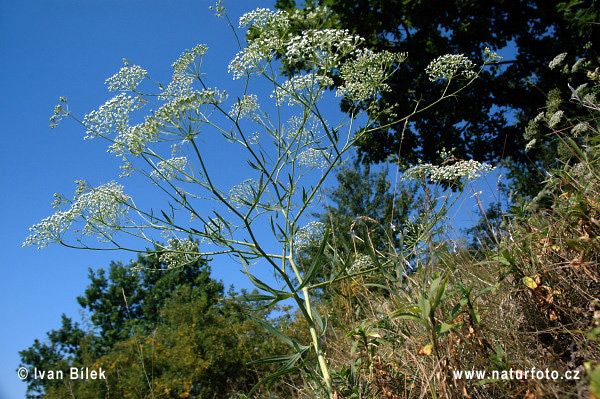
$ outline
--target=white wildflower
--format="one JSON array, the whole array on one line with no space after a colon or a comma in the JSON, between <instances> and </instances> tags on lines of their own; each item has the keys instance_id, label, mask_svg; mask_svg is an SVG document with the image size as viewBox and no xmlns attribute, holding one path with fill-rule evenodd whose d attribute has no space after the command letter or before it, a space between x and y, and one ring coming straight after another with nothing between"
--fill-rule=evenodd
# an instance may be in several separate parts
<instances>
[{"instance_id":1,"label":"white wildflower","mask_svg":"<svg viewBox=\"0 0 600 399\"><path fill-rule=\"evenodd\" d=\"M567 53L565 52L556 56L549 64L549 68L552 69L556 68L559 65L563 62L567 55Z\"/></svg>"},{"instance_id":2,"label":"white wildflower","mask_svg":"<svg viewBox=\"0 0 600 399\"><path fill-rule=\"evenodd\" d=\"M83 123L86 129L86 134L85 139L89 139L97 136L106 137L110 132L127 130L129 122L129 115L131 111L139 109L139 100L122 93L109 100L96 111L93 111L84 116Z\"/></svg>"},{"instance_id":3,"label":"white wildflower","mask_svg":"<svg viewBox=\"0 0 600 399\"><path fill-rule=\"evenodd\" d=\"M257 73L261 73L264 69L267 63L274 57L276 52L282 47L283 43L279 37L275 36L258 38L251 41L244 50L240 51L230 63L228 67L228 72L232 74L234 80L238 79L247 74Z\"/></svg>"},{"instance_id":4,"label":"white wildflower","mask_svg":"<svg viewBox=\"0 0 600 399\"><path fill-rule=\"evenodd\" d=\"M235 186L229 191L229 195L230 199L238 208L243 206L250 205L254 202L258 194L258 183L253 179L247 179L240 184Z\"/></svg>"},{"instance_id":5,"label":"white wildflower","mask_svg":"<svg viewBox=\"0 0 600 399\"><path fill-rule=\"evenodd\" d=\"M313 64L315 69L328 69L337 65L340 60L354 52L364 40L359 36L351 34L348 30L332 29L312 29L303 32L302 34L291 38L286 44L287 45L286 58L291 62L309 62Z\"/></svg>"},{"instance_id":6,"label":"white wildflower","mask_svg":"<svg viewBox=\"0 0 600 399\"><path fill-rule=\"evenodd\" d=\"M227 97L226 93L215 89L205 89L201 91L196 91L189 95L175 98L160 107L154 114L154 118L164 124L168 125L179 126L181 120L189 120L188 116L188 111L197 111L201 106L209 104L214 105L219 104L224 101Z\"/></svg>"},{"instance_id":7,"label":"white wildflower","mask_svg":"<svg viewBox=\"0 0 600 399\"><path fill-rule=\"evenodd\" d=\"M226 10L222 3L222 0L220 0L216 2L215 6L209 6L209 9L213 11L214 11L214 15L220 18L221 17L222 17L226 14Z\"/></svg>"},{"instance_id":8,"label":"white wildflower","mask_svg":"<svg viewBox=\"0 0 600 399\"><path fill-rule=\"evenodd\" d=\"M403 179L411 181L426 178L434 182L449 182L464 179L468 181L479 178L482 174L492 172L495 168L490 165L473 160L461 160L449 165L443 165L441 166L429 164L419 164L408 169L404 174Z\"/></svg>"},{"instance_id":9,"label":"white wildflower","mask_svg":"<svg viewBox=\"0 0 600 399\"><path fill-rule=\"evenodd\" d=\"M591 129L590 125L586 122L579 122L578 124L574 126L571 130L571 132L574 137L578 137L580 136L587 131L590 131Z\"/></svg>"},{"instance_id":10,"label":"white wildflower","mask_svg":"<svg viewBox=\"0 0 600 399\"><path fill-rule=\"evenodd\" d=\"M288 128L287 131L287 140L296 140L301 145L308 145L314 143L318 140L319 133L322 129L322 122L315 116L311 114L306 117L291 116L287 123Z\"/></svg>"},{"instance_id":11,"label":"white wildflower","mask_svg":"<svg viewBox=\"0 0 600 399\"><path fill-rule=\"evenodd\" d=\"M175 75L172 81L167 87L159 96L159 100L170 100L177 97L186 97L192 95L194 91L192 88L192 85L194 78L190 76L179 76Z\"/></svg>"},{"instance_id":12,"label":"white wildflower","mask_svg":"<svg viewBox=\"0 0 600 399\"><path fill-rule=\"evenodd\" d=\"M549 120L548 125L550 128L554 128L560 121L562 118L564 114L565 113L561 110L558 110L551 116Z\"/></svg>"},{"instance_id":13,"label":"white wildflower","mask_svg":"<svg viewBox=\"0 0 600 399\"><path fill-rule=\"evenodd\" d=\"M183 173L188 161L187 157L175 157L164 161L160 161L156 166L156 170L151 172L151 177L157 180L169 180L177 178L179 174Z\"/></svg>"},{"instance_id":14,"label":"white wildflower","mask_svg":"<svg viewBox=\"0 0 600 399\"><path fill-rule=\"evenodd\" d=\"M195 242L188 239L183 240L178 238L168 240L168 246L161 254L159 258L160 262L165 264L168 269L170 269L192 265L200 260L201 256L198 252L198 244Z\"/></svg>"},{"instance_id":15,"label":"white wildflower","mask_svg":"<svg viewBox=\"0 0 600 399\"><path fill-rule=\"evenodd\" d=\"M113 144L109 147L108 151L122 157L128 154L139 155L144 152L148 143L158 141L160 129L165 125L155 118L148 115L143 123L126 129L120 130L114 140Z\"/></svg>"},{"instance_id":16,"label":"white wildflower","mask_svg":"<svg viewBox=\"0 0 600 399\"><path fill-rule=\"evenodd\" d=\"M370 256L363 254L358 254L354 262L350 267L350 271L353 272L358 272L366 270L371 268L374 267L374 266L370 257Z\"/></svg>"},{"instance_id":17,"label":"white wildflower","mask_svg":"<svg viewBox=\"0 0 600 399\"><path fill-rule=\"evenodd\" d=\"M450 80L455 77L460 69L463 69L461 75L467 78L472 78L475 73L471 70L475 67L472 61L462 54L458 54L452 55L448 54L439 57L432 61L426 68L426 72L429 77L430 81L434 82L438 80Z\"/></svg>"},{"instance_id":18,"label":"white wildflower","mask_svg":"<svg viewBox=\"0 0 600 399\"><path fill-rule=\"evenodd\" d=\"M100 239L110 238L113 233L121 228L124 217L130 208L127 203L131 198L123 193L123 187L115 182L111 182L95 188L89 188L85 183L80 181L75 198L71 201L62 200L71 205L70 209L63 211L58 210L55 214L45 219L30 228L33 233L24 242L23 246L36 245L40 248L61 241L65 233L74 221L80 221L85 223L81 234L88 235L98 235Z\"/></svg>"},{"instance_id":19,"label":"white wildflower","mask_svg":"<svg viewBox=\"0 0 600 399\"><path fill-rule=\"evenodd\" d=\"M329 154L323 150L319 150L312 148L309 149L304 151L298 155L297 160L298 164L302 166L321 168L326 168L329 164L328 160Z\"/></svg>"},{"instance_id":20,"label":"white wildflower","mask_svg":"<svg viewBox=\"0 0 600 399\"><path fill-rule=\"evenodd\" d=\"M139 66L126 67L121 68L119 72L114 75L106 80L105 83L110 91L123 90L127 90L134 91L138 85L147 75L147 71L143 69Z\"/></svg>"},{"instance_id":21,"label":"white wildflower","mask_svg":"<svg viewBox=\"0 0 600 399\"><path fill-rule=\"evenodd\" d=\"M273 28L278 29L283 29L289 27L289 20L287 12L283 11L279 11L275 12L269 9L263 8L258 8L243 15L239 21L239 27L242 28L247 26L256 29L272 30Z\"/></svg>"},{"instance_id":22,"label":"white wildflower","mask_svg":"<svg viewBox=\"0 0 600 399\"><path fill-rule=\"evenodd\" d=\"M490 48L489 47L485 47L484 52L485 58L486 56L485 62L488 63L493 63L501 61L504 58L500 56L495 52L492 52Z\"/></svg>"},{"instance_id":23,"label":"white wildflower","mask_svg":"<svg viewBox=\"0 0 600 399\"><path fill-rule=\"evenodd\" d=\"M406 53L391 53L387 51L376 53L368 49L361 49L355 53L355 57L349 61L343 64L340 70L340 75L344 82L338 89L336 93L337 96L344 96L353 101L362 101L368 98L375 96L377 92L384 92L389 90L389 86L384 83L392 71L394 64L400 63L406 59Z\"/></svg>"},{"instance_id":24,"label":"white wildflower","mask_svg":"<svg viewBox=\"0 0 600 399\"><path fill-rule=\"evenodd\" d=\"M334 83L332 79L326 76L321 76L310 73L303 75L296 75L275 89L271 97L275 97L277 105L281 105L287 101L287 104L291 106L303 104L302 102L314 97L314 96L322 94L322 88L326 87Z\"/></svg>"},{"instance_id":25,"label":"white wildflower","mask_svg":"<svg viewBox=\"0 0 600 399\"><path fill-rule=\"evenodd\" d=\"M233 105L231 110L229 114L232 119L235 119L252 116L253 112L259 109L258 99L256 95L244 95L240 100Z\"/></svg>"},{"instance_id":26,"label":"white wildflower","mask_svg":"<svg viewBox=\"0 0 600 399\"><path fill-rule=\"evenodd\" d=\"M304 249L311 245L315 244L319 244L322 240L324 235L325 227L324 223L315 221L312 221L305 226L299 229L297 233L294 236L294 244L298 250Z\"/></svg>"},{"instance_id":27,"label":"white wildflower","mask_svg":"<svg viewBox=\"0 0 600 399\"><path fill-rule=\"evenodd\" d=\"M530 151L535 145L537 141L537 139L535 138L531 140L526 144L525 151L526 152Z\"/></svg>"},{"instance_id":28,"label":"white wildflower","mask_svg":"<svg viewBox=\"0 0 600 399\"><path fill-rule=\"evenodd\" d=\"M580 68L582 66L586 63L586 61L585 57L581 57L577 59L577 60L573 65L571 69L571 71L572 73L577 72Z\"/></svg>"},{"instance_id":29,"label":"white wildflower","mask_svg":"<svg viewBox=\"0 0 600 399\"><path fill-rule=\"evenodd\" d=\"M195 76L197 73L196 67L190 67L196 62L196 58L204 55L208 49L207 45L199 44L191 50L185 50L178 59L171 65L175 72L175 76L178 78L191 75Z\"/></svg>"}]
</instances>

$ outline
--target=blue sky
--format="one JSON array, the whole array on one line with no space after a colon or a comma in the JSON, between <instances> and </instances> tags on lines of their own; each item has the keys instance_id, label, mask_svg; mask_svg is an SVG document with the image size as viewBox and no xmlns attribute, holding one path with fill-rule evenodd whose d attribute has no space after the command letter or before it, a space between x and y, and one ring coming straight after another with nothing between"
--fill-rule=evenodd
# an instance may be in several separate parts
<instances>
[{"instance_id":1,"label":"blue sky","mask_svg":"<svg viewBox=\"0 0 600 399\"><path fill-rule=\"evenodd\" d=\"M237 51L233 37L224 20L216 18L208 8L213 2L179 0L175 2L150 0L22 1L0 0L0 112L2 119L0 130L0 168L2 224L0 228L1 266L0 292L0 398L24 398L26 385L17 378L16 369L19 365L18 351L29 347L35 338L43 339L47 331L59 327L61 313L77 318L79 309L76 300L88 284L88 268L108 267L110 260L129 261L131 254L79 251L53 246L40 250L33 247L21 248L29 227L52 213L51 203L55 192L72 196L76 179L86 179L96 185L115 179L118 174L118 159L107 153L105 143L83 140L83 130L74 123L65 123L51 131L48 120L60 96L66 97L73 112L81 117L111 97L103 82L123 66L123 57L143 67L160 79L168 82L172 74L171 64L186 49L202 42L210 47L203 64L204 72L223 89L233 83L225 68ZM273 1L233 1L226 5L234 23L243 13L258 7L272 7ZM212 268L215 277L240 288L247 285L235 265ZM236 179L235 170L224 168L224 177Z\"/></svg>"},{"instance_id":2,"label":"blue sky","mask_svg":"<svg viewBox=\"0 0 600 399\"><path fill-rule=\"evenodd\" d=\"M81 117L112 97L103 82L123 66L123 58L148 70L157 79L168 82L172 74L171 64L186 49L201 43L208 44L209 50L203 61L203 69L210 81L227 91L233 83L226 67L238 50L225 20L215 17L208 7L212 2L202 1L110 0L62 1L0 0L0 113L2 120L0 131L0 176L1 190L0 265L2 272L0 283L0 398L24 398L26 385L17 378L16 369L19 365L18 351L30 346L35 338L44 339L47 331L58 328L62 312L77 319L79 310L76 300L88 284L88 268L106 268L112 259L127 262L133 257L127 253L78 251L56 246L39 250L33 247L21 248L29 227L52 213L51 203L55 192L72 197L75 180L85 179L94 186L115 179L118 174L119 160L107 152L105 143L93 140L84 142L82 128L68 121L54 130L49 130L49 118L60 96L66 97L73 112ZM215 178L230 187L246 177L240 175L239 154L222 153L218 144L208 137L205 143L214 158L227 159ZM213 276L238 288L249 287L237 264L225 260L213 263ZM238 0L224 3L235 24L240 15L257 7L272 7L274 0ZM461 225L473 220L470 204L455 220ZM490 178L489 183L493 188L496 178ZM332 101L332 113L338 105Z\"/></svg>"}]
</instances>

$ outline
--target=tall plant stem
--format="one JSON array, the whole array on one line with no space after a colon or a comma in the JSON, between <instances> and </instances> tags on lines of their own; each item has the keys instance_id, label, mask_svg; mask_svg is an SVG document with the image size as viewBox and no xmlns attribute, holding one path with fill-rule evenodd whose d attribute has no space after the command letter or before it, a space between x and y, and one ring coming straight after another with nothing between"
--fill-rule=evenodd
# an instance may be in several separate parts
<instances>
[{"instance_id":1,"label":"tall plant stem","mask_svg":"<svg viewBox=\"0 0 600 399\"><path fill-rule=\"evenodd\" d=\"M310 302L310 295L308 287L303 287L302 291L304 299L304 305L306 309L303 313L308 324L314 350L318 360L319 365L329 398L333 398L333 386L331 377L329 373L328 369L317 332ZM300 284L302 284L302 278L291 255L288 259L293 270Z\"/></svg>"}]
</instances>

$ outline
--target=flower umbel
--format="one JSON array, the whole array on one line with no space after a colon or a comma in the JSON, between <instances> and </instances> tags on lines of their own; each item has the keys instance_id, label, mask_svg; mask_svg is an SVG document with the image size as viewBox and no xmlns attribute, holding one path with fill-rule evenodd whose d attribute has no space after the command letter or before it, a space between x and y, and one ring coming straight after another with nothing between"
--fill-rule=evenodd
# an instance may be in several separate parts
<instances>
[{"instance_id":1,"label":"flower umbel","mask_svg":"<svg viewBox=\"0 0 600 399\"><path fill-rule=\"evenodd\" d=\"M114 182L107 183L96 188L90 188L84 181L79 181L75 197L72 201L67 200L62 196L55 194L59 199L56 203L58 207L62 203L66 202L71 205L70 209L63 211L59 210L53 215L43 220L29 229L34 233L24 241L23 246L36 245L41 248L53 243L60 242L65 233L73 223L78 221L86 223L81 231L83 235L97 235L101 241L109 239L113 233L121 228L123 219L130 207L127 203L131 198L122 192L124 187Z\"/></svg>"},{"instance_id":2,"label":"flower umbel","mask_svg":"<svg viewBox=\"0 0 600 399\"><path fill-rule=\"evenodd\" d=\"M304 249L313 244L317 244L322 241L325 230L325 226L323 222L312 221L305 226L299 229L297 233L294 236L294 243L297 249L300 250Z\"/></svg>"},{"instance_id":3,"label":"flower umbel","mask_svg":"<svg viewBox=\"0 0 600 399\"><path fill-rule=\"evenodd\" d=\"M105 83L108 87L109 91L123 90L127 90L134 91L138 85L147 75L147 71L143 69L139 66L133 66L129 67L127 66L122 68L119 72L114 75L106 80Z\"/></svg>"},{"instance_id":4,"label":"flower umbel","mask_svg":"<svg viewBox=\"0 0 600 399\"><path fill-rule=\"evenodd\" d=\"M473 71L474 65L472 61L462 54L458 54L452 55L448 54L448 55L441 56L432 61L426 68L426 73L428 74L430 81L434 82L440 80L450 80L456 76L461 68L464 70L460 74L466 78L471 78L475 76L475 72Z\"/></svg>"}]
</instances>

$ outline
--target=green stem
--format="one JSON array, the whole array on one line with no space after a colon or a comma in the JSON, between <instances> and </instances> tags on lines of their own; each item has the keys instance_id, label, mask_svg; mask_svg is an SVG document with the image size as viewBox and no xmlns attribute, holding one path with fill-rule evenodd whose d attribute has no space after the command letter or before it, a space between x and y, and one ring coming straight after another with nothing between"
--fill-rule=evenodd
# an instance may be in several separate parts
<instances>
[{"instance_id":1,"label":"green stem","mask_svg":"<svg viewBox=\"0 0 600 399\"><path fill-rule=\"evenodd\" d=\"M318 360L318 362L327 391L329 398L333 398L333 386L331 377L329 373L328 369L317 332L311 308L309 291L307 287L303 287L302 291L304 299L304 305L306 309L306 313L304 315L308 324L314 349ZM300 284L302 284L302 278L292 256L290 256L288 260Z\"/></svg>"}]
</instances>

